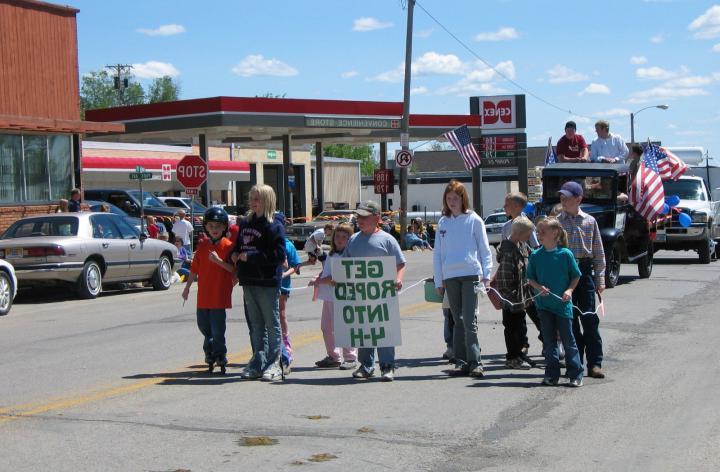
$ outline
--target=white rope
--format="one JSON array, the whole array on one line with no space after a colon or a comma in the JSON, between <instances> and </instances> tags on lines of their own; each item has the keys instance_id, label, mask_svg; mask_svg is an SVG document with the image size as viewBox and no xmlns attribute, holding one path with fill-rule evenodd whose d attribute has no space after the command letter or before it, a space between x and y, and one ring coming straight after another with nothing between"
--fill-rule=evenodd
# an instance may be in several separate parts
<instances>
[{"instance_id":1,"label":"white rope","mask_svg":"<svg viewBox=\"0 0 720 472\"><path fill-rule=\"evenodd\" d=\"M422 279L417 282L409 286L402 289L398 294L401 294L412 288L413 288L419 285L425 281L425 279Z\"/></svg>"},{"instance_id":2,"label":"white rope","mask_svg":"<svg viewBox=\"0 0 720 472\"><path fill-rule=\"evenodd\" d=\"M529 302L542 295L541 292L527 299L524 299L519 302L513 302L503 297L497 289L490 287L486 287L479 281L475 283L475 292L479 294L487 295L488 291L492 291L505 303L512 307L517 305L524 306ZM571 306L579 312L581 316L590 315L600 315L604 316L604 302L599 294L600 303L594 311L582 311L581 308L573 304ZM562 297L549 291L549 294L562 301Z\"/></svg>"}]
</instances>

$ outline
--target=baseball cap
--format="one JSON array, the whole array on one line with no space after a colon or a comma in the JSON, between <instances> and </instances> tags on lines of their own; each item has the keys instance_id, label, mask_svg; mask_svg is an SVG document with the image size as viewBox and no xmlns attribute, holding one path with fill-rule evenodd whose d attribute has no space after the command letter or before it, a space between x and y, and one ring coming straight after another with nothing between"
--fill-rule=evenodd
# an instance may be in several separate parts
<instances>
[{"instance_id":1,"label":"baseball cap","mask_svg":"<svg viewBox=\"0 0 720 472\"><path fill-rule=\"evenodd\" d=\"M568 121L565 125L565 129L570 128L577 130L577 126L575 122L573 121Z\"/></svg>"},{"instance_id":2,"label":"baseball cap","mask_svg":"<svg viewBox=\"0 0 720 472\"><path fill-rule=\"evenodd\" d=\"M574 181L569 181L564 183L558 193L559 193L568 197L574 197L583 196L583 190L582 186L578 183Z\"/></svg>"},{"instance_id":3,"label":"baseball cap","mask_svg":"<svg viewBox=\"0 0 720 472\"><path fill-rule=\"evenodd\" d=\"M380 215L381 211L380 207L377 202L371 201L367 201L360 204L356 210L356 212L359 216L363 216Z\"/></svg>"}]
</instances>

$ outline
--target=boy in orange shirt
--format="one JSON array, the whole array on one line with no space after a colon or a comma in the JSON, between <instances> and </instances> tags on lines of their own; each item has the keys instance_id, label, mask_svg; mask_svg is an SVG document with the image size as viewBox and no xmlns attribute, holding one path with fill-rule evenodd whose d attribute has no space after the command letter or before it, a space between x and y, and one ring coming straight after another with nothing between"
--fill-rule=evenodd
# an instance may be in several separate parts
<instances>
[{"instance_id":1,"label":"boy in orange shirt","mask_svg":"<svg viewBox=\"0 0 720 472\"><path fill-rule=\"evenodd\" d=\"M234 265L228 262L234 246L232 242L224 236L228 227L228 214L220 208L210 208L204 213L203 226L209 237L200 242L195 253L186 285L182 293L182 299L187 300L190 288L195 280L198 279L197 310L197 325L204 337L203 349L205 353L205 361L209 367L211 373L216 363L221 369L221 373L225 373L227 361L227 350L225 342L226 320L226 309L231 307L231 297L233 282Z\"/></svg>"}]
</instances>

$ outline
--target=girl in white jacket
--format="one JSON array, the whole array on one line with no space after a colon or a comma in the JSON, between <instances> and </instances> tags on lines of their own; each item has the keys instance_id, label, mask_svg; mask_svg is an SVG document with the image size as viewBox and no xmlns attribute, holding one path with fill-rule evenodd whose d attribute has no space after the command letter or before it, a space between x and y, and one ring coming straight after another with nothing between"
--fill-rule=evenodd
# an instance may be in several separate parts
<instances>
[{"instance_id":1,"label":"girl in white jacket","mask_svg":"<svg viewBox=\"0 0 720 472\"><path fill-rule=\"evenodd\" d=\"M433 263L434 269L434 282L440 297L447 291L454 323L453 348L456 365L450 375L469 375L473 377L482 377L483 373L477 329L477 297L475 287L479 280L487 287L489 283L492 266L492 258L482 218L469 208L469 200L467 191L461 182L453 180L446 187L443 197L443 216L439 221L436 233Z\"/></svg>"}]
</instances>

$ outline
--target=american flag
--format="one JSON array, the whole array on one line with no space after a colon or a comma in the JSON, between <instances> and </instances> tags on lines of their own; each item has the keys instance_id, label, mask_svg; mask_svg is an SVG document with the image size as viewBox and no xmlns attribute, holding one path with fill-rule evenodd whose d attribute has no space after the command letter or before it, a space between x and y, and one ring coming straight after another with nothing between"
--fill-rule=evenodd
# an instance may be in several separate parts
<instances>
[{"instance_id":1,"label":"american flag","mask_svg":"<svg viewBox=\"0 0 720 472\"><path fill-rule=\"evenodd\" d=\"M545 166L551 165L552 164L557 163L557 157L552 145L552 138L551 136L548 140L548 145L545 158Z\"/></svg>"},{"instance_id":2,"label":"american flag","mask_svg":"<svg viewBox=\"0 0 720 472\"><path fill-rule=\"evenodd\" d=\"M631 185L629 199L636 211L649 221L661 214L664 204L664 191L657 158L652 152L644 152L636 175Z\"/></svg>"},{"instance_id":3,"label":"american flag","mask_svg":"<svg viewBox=\"0 0 720 472\"><path fill-rule=\"evenodd\" d=\"M657 166L662 180L677 180L687 171L688 167L683 161L669 151L648 141L648 143L644 145L644 155L648 155L657 162Z\"/></svg>"},{"instance_id":4,"label":"american flag","mask_svg":"<svg viewBox=\"0 0 720 472\"><path fill-rule=\"evenodd\" d=\"M469 130L465 124L453 130L448 132L443 135L462 156L466 169L470 170L480 164L480 156L471 141Z\"/></svg>"}]
</instances>

